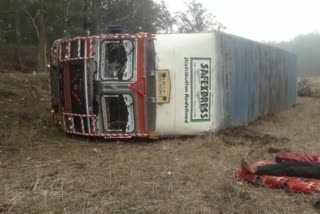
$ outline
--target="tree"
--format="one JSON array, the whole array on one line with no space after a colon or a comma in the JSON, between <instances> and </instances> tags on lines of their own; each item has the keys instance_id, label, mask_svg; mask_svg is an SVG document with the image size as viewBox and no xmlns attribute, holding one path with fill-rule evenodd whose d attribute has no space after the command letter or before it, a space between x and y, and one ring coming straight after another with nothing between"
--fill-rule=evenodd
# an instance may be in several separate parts
<instances>
[{"instance_id":1,"label":"tree","mask_svg":"<svg viewBox=\"0 0 320 214\"><path fill-rule=\"evenodd\" d=\"M193 0L188 3L187 4L187 8L186 12L180 12L176 13L176 17L178 30L181 33L189 33L206 32L214 30L220 30L218 31L225 29L225 26L220 23L221 22L215 21L214 21L216 17L214 16L210 13L203 7L202 3L197 2Z\"/></svg>"},{"instance_id":2,"label":"tree","mask_svg":"<svg viewBox=\"0 0 320 214\"><path fill-rule=\"evenodd\" d=\"M167 7L164 1L162 0L161 3L162 4L157 5L156 10L156 14L158 14L155 24L157 27L157 31L160 32L169 33L173 31L173 25L175 24L175 20L172 16Z\"/></svg>"},{"instance_id":3,"label":"tree","mask_svg":"<svg viewBox=\"0 0 320 214\"><path fill-rule=\"evenodd\" d=\"M119 24L124 25L128 27L130 33L135 33L141 31L151 32L155 32L165 30L170 27L170 21L167 20L173 19L166 6L164 2L160 4L155 3L153 0L128 0L108 1L104 0L102 6L101 18L103 21L104 27L111 24Z\"/></svg>"},{"instance_id":4,"label":"tree","mask_svg":"<svg viewBox=\"0 0 320 214\"><path fill-rule=\"evenodd\" d=\"M38 60L38 71L45 71L45 69L47 62L47 9L45 6L44 0L27 0L23 2L20 0L18 0L18 6L16 7L22 7L23 10L25 14L30 20L31 21L38 40L38 52L37 56Z\"/></svg>"},{"instance_id":5,"label":"tree","mask_svg":"<svg viewBox=\"0 0 320 214\"><path fill-rule=\"evenodd\" d=\"M14 10L10 7L10 0L2 0L4 1L0 1L0 9L1 7L0 16L0 41L8 42L6 41L9 37L8 36L11 32L12 34L12 26L13 18L15 14Z\"/></svg>"},{"instance_id":6,"label":"tree","mask_svg":"<svg viewBox=\"0 0 320 214\"><path fill-rule=\"evenodd\" d=\"M155 32L159 31L166 32L170 32L173 23L173 19L164 2L158 4L151 0L56 0L52 1L46 0L0 0L0 42L4 42L12 44L16 47L16 61L21 62L21 58L20 47L26 44L31 45L36 45L38 49L37 53L38 71L44 71L47 61L47 45L59 38L85 35L88 31L91 34L100 34L109 24L119 24L127 26L130 33L135 33L140 31L151 32Z\"/></svg>"},{"instance_id":7,"label":"tree","mask_svg":"<svg viewBox=\"0 0 320 214\"><path fill-rule=\"evenodd\" d=\"M20 6L17 1L9 0L4 0L0 2L0 8L2 8L2 11L0 11L0 42L11 42L15 45L12 46L13 54L12 58L13 57L15 61L16 62L15 67L19 69L22 68L22 64L21 51L19 47L22 43L21 23L22 19L21 17L22 11Z\"/></svg>"},{"instance_id":8,"label":"tree","mask_svg":"<svg viewBox=\"0 0 320 214\"><path fill-rule=\"evenodd\" d=\"M22 56L20 47L22 44L21 26L21 8L18 4L16 7L15 16L15 32L16 38L15 53L15 58L17 62L17 67L18 69L22 69L24 67L22 61Z\"/></svg>"}]
</instances>

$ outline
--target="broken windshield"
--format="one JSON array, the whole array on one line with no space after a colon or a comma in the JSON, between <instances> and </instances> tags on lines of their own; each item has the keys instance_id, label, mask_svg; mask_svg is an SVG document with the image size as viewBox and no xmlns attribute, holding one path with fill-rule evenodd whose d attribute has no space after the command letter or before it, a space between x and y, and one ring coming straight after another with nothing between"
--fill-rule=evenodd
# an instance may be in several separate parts
<instances>
[{"instance_id":1,"label":"broken windshield","mask_svg":"<svg viewBox=\"0 0 320 214\"><path fill-rule=\"evenodd\" d=\"M115 80L126 81L130 80L133 76L133 72L134 46L132 41L128 40L120 40L118 41L107 41L103 42L102 47L101 54L102 60L101 59L102 80Z\"/></svg>"},{"instance_id":2,"label":"broken windshield","mask_svg":"<svg viewBox=\"0 0 320 214\"><path fill-rule=\"evenodd\" d=\"M105 131L112 132L125 132L129 133L133 132L135 128L134 121L134 101L132 96L128 94L120 94L116 95L106 95L102 97L102 107L103 111L104 127Z\"/></svg>"}]
</instances>

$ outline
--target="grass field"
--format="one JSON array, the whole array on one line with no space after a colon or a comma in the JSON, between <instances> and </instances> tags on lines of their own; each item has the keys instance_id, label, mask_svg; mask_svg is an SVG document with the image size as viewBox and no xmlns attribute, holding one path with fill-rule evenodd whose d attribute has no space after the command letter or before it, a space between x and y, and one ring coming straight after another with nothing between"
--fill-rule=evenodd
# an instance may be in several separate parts
<instances>
[{"instance_id":1,"label":"grass field","mask_svg":"<svg viewBox=\"0 0 320 214\"><path fill-rule=\"evenodd\" d=\"M274 155L273 151L279 149L316 153L320 153L320 98L300 98L297 106L274 116L268 116L245 127L230 129L218 134L209 134L205 136L191 138L162 140L149 142L135 141L115 141L93 140L66 135L52 124L49 118L49 105L46 74L0 73L0 213L203 213L317 213L312 204L320 199L320 195L305 195L260 187L236 181L233 176L234 171L239 165L241 157L247 153L252 161L263 159L272 159Z\"/></svg>"}]
</instances>

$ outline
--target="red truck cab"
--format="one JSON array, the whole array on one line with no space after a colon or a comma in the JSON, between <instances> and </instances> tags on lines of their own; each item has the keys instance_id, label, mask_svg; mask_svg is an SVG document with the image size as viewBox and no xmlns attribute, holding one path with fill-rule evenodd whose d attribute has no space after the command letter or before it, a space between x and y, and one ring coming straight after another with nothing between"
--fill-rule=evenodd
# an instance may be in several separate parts
<instances>
[{"instance_id":1,"label":"red truck cab","mask_svg":"<svg viewBox=\"0 0 320 214\"><path fill-rule=\"evenodd\" d=\"M61 39L54 42L51 52L51 63L50 78L52 105L52 112L54 119L62 124L65 132L79 135L111 138L154 137L155 117L155 62L154 39L151 34L141 33L135 35L123 34L109 33L97 36L76 37L69 39Z\"/></svg>"}]
</instances>

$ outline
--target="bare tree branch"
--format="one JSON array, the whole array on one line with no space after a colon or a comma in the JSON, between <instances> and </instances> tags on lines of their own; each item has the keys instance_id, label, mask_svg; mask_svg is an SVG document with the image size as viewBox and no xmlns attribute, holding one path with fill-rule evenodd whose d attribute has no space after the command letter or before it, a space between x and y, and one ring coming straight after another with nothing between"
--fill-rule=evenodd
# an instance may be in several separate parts
<instances>
[{"instance_id":1,"label":"bare tree branch","mask_svg":"<svg viewBox=\"0 0 320 214\"><path fill-rule=\"evenodd\" d=\"M21 1L22 0L18 0L19 2L22 6L23 11L24 11L31 21L33 25L36 32L37 37L39 40L40 35L38 27L36 23L36 20L40 12L38 9L37 12L35 16L33 18L32 16L29 11L28 11L26 7Z\"/></svg>"},{"instance_id":2,"label":"bare tree branch","mask_svg":"<svg viewBox=\"0 0 320 214\"><path fill-rule=\"evenodd\" d=\"M52 28L57 24L64 19L66 19L69 15L70 10L71 6L72 0L69 0L66 10L66 11L65 15L61 17L54 22L48 27L51 28Z\"/></svg>"}]
</instances>

